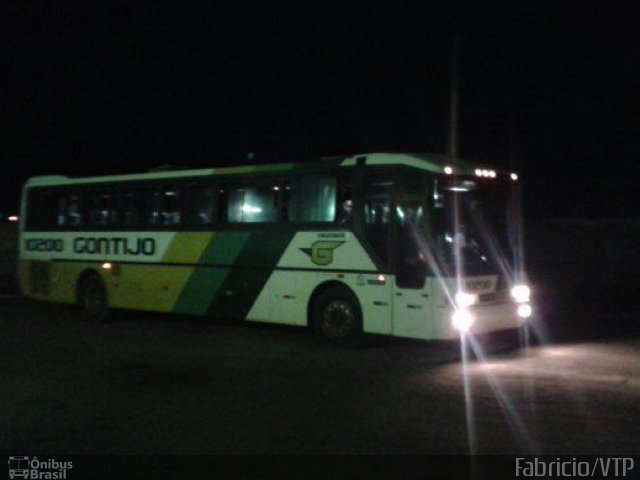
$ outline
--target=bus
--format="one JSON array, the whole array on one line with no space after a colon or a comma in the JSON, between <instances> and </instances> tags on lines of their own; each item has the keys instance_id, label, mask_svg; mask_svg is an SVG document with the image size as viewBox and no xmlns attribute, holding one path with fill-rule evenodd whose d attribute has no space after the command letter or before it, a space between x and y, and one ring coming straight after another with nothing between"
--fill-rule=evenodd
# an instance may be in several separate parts
<instances>
[{"instance_id":1,"label":"bus","mask_svg":"<svg viewBox=\"0 0 640 480\"><path fill-rule=\"evenodd\" d=\"M28 479L30 470L29 457L25 456L10 456L8 459L9 474L9 478L12 480L16 478L21 478Z\"/></svg>"},{"instance_id":2,"label":"bus","mask_svg":"<svg viewBox=\"0 0 640 480\"><path fill-rule=\"evenodd\" d=\"M22 191L19 240L19 278L22 295L35 299L79 305L88 319L104 322L113 308L239 319L249 321L308 326L336 343L355 343L366 333L429 340L458 338L463 334L477 334L522 328L532 312L523 268L518 174L432 154L374 153L341 157L325 157L313 162L185 170L175 169L136 174L82 178L43 176L28 179Z\"/></svg>"}]
</instances>

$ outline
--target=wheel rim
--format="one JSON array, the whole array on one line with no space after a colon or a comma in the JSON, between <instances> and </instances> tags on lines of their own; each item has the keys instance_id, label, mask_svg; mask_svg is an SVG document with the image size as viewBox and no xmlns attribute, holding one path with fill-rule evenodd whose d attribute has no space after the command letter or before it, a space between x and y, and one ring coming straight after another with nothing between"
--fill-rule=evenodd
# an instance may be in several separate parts
<instances>
[{"instance_id":1,"label":"wheel rim","mask_svg":"<svg viewBox=\"0 0 640 480\"><path fill-rule=\"evenodd\" d=\"M323 311L322 318L322 329L325 334L332 337L339 338L347 336L352 332L356 325L356 317L355 310L352 304L345 300L333 300L327 304Z\"/></svg>"}]
</instances>

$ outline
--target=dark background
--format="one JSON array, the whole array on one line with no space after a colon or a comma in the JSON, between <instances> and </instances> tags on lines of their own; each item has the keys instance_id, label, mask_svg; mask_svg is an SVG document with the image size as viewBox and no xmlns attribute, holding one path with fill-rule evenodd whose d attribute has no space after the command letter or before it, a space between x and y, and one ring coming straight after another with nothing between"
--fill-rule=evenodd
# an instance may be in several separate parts
<instances>
[{"instance_id":1,"label":"dark background","mask_svg":"<svg viewBox=\"0 0 640 480\"><path fill-rule=\"evenodd\" d=\"M143 3L100 6L96 3L20 2L4 7L1 29L3 36L2 100L0 212L11 213L17 209L19 190L27 176L53 173L88 175L142 171L163 164L213 166L280 161L306 161L322 155L378 151L446 151L452 38L457 30L460 38L460 103L459 156L523 170L526 191L525 214L529 217L638 217L640 202L633 201L639 169L635 158L640 149L637 108L640 56L640 31L634 2L534 1L514 5L476 4L473 8L450 2L414 9L349 9L339 3L321 10L308 6L282 6L256 10L252 3L229 10L212 5L169 9ZM255 159L248 163L247 152L255 152Z\"/></svg>"}]
</instances>

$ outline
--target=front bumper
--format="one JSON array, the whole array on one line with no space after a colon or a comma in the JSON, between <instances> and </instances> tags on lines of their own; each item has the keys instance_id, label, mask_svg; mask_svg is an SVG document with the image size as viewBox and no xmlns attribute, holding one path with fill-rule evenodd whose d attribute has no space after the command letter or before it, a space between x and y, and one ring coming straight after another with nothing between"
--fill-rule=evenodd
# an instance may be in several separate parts
<instances>
[{"instance_id":1,"label":"front bumper","mask_svg":"<svg viewBox=\"0 0 640 480\"><path fill-rule=\"evenodd\" d=\"M483 334L500 331L516 329L522 326L528 320L519 316L517 312L519 304L511 302L510 302L483 305L475 305L468 308L468 310L475 319L469 330L469 334ZM436 329L435 336L441 339L452 339L459 338L460 333L453 325L451 319L454 310L449 306L439 308L439 315L438 328Z\"/></svg>"}]
</instances>

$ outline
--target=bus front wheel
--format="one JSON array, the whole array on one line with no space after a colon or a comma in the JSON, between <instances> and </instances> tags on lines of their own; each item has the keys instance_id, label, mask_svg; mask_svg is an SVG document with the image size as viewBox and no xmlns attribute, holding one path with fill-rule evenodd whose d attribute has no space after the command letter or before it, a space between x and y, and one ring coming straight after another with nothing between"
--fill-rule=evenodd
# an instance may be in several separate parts
<instances>
[{"instance_id":1,"label":"bus front wheel","mask_svg":"<svg viewBox=\"0 0 640 480\"><path fill-rule=\"evenodd\" d=\"M103 280L96 274L90 274L81 279L79 287L79 304L86 319L94 322L101 323L107 321L109 316L108 299L106 288Z\"/></svg>"},{"instance_id":2,"label":"bus front wheel","mask_svg":"<svg viewBox=\"0 0 640 480\"><path fill-rule=\"evenodd\" d=\"M362 314L357 300L351 292L341 287L331 287L321 292L315 300L312 307L312 320L315 331L321 334L327 339L334 343L342 345L355 345L360 343L363 337L362 326Z\"/></svg>"}]
</instances>

